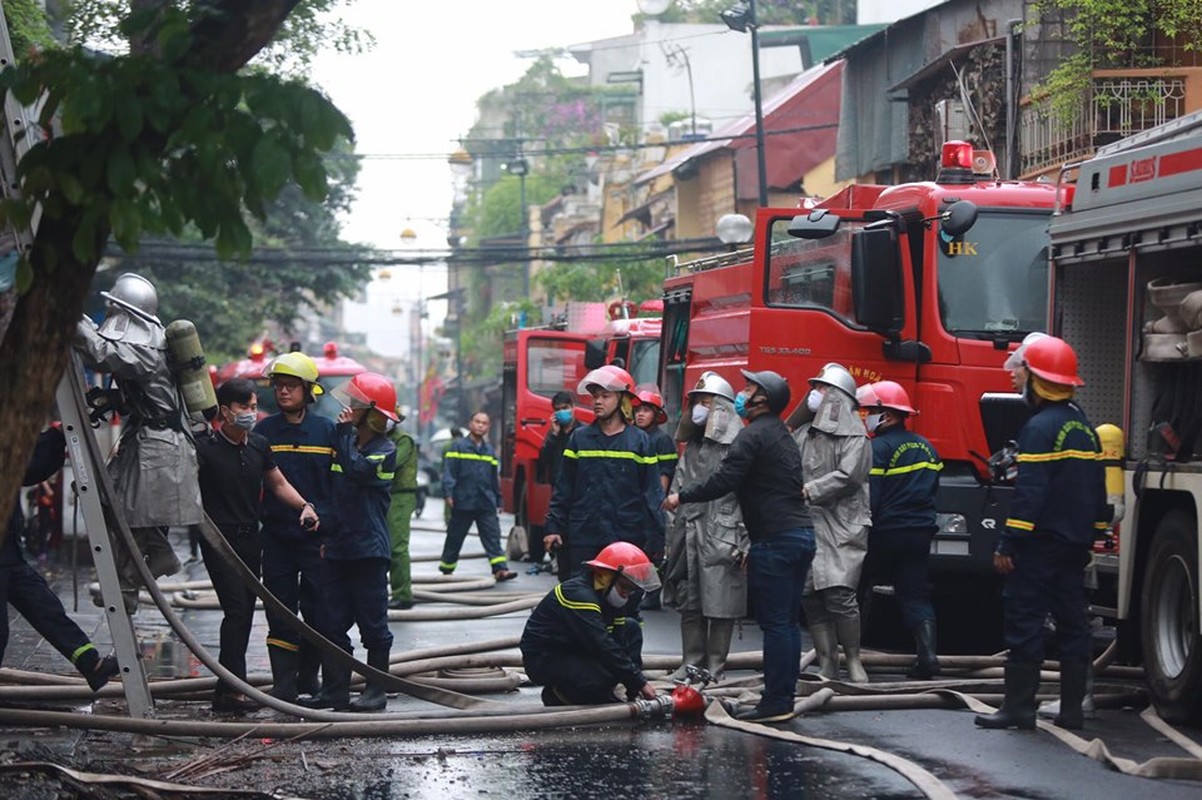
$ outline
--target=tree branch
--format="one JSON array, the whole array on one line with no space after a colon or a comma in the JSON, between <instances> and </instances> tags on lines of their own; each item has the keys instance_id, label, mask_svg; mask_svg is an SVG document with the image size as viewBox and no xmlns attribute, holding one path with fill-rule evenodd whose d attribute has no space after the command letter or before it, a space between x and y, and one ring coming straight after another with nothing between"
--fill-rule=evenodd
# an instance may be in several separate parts
<instances>
[{"instance_id":1,"label":"tree branch","mask_svg":"<svg viewBox=\"0 0 1202 800\"><path fill-rule=\"evenodd\" d=\"M256 0L248 3L243 0L211 0L200 5L205 6L207 13L192 27L193 43L184 61L194 67L221 73L232 73L243 67L274 38L282 23L298 4L300 0Z\"/></svg>"}]
</instances>

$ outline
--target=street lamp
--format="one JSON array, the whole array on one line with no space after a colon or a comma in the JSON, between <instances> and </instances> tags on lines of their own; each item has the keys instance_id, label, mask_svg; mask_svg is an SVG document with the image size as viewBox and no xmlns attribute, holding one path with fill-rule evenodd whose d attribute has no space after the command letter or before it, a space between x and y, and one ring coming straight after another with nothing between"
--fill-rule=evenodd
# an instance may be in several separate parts
<instances>
[{"instance_id":1,"label":"street lamp","mask_svg":"<svg viewBox=\"0 0 1202 800\"><path fill-rule=\"evenodd\" d=\"M763 118L759 58L758 29L755 0L739 3L725 11L721 12L720 17L730 30L742 33L750 31L751 36L755 117L755 131L757 158L758 188L758 202L761 207L768 206L765 144Z\"/></svg>"}]
</instances>

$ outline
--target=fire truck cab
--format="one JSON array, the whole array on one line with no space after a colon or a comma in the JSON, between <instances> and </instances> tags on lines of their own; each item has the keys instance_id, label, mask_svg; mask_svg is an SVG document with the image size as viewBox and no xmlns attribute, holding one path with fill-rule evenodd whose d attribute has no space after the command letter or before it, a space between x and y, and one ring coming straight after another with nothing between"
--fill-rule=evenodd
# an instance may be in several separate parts
<instances>
[{"instance_id":1,"label":"fire truck cab","mask_svg":"<svg viewBox=\"0 0 1202 800\"><path fill-rule=\"evenodd\" d=\"M550 428L552 395L563 390L575 397L574 415L582 424L590 423L594 417L587 397L575 395L579 382L591 369L605 364L622 363L637 383L655 383L658 372L661 335L660 318L634 315L659 312L659 303L645 303L637 309L627 304L571 303L562 326L520 329L505 333L503 346L501 486L505 511L515 514L515 524L525 527L534 536L540 536L549 504L554 476L539 476L537 467L538 455ZM619 317L606 320L607 316L617 313Z\"/></svg>"},{"instance_id":2,"label":"fire truck cab","mask_svg":"<svg viewBox=\"0 0 1202 800\"><path fill-rule=\"evenodd\" d=\"M1009 489L990 485L986 459L1015 436L1027 414L1001 364L1028 332L1047 328L1047 225L1057 196L1052 184L1002 181L979 172L992 170L992 157L963 142L948 142L936 181L891 186L854 185L821 202L806 202L800 209L764 208L757 212L751 249L680 264L665 282L663 369L661 381L672 419L677 419L686 393L705 370L716 370L738 387L744 384L739 368L777 370L792 384L794 404L805 396L808 380L829 361L844 364L861 384L888 378L903 384L920 410L912 426L934 444L945 463L939 496L940 530L933 543L932 574L965 578L962 587L992 575L991 556L1006 512Z\"/></svg>"}]
</instances>

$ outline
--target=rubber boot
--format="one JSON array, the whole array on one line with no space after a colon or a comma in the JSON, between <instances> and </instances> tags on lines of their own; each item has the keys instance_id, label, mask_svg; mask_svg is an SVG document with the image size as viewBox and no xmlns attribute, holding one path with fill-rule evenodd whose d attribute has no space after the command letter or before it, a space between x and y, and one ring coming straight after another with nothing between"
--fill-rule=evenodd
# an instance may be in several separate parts
<instances>
[{"instance_id":1,"label":"rubber boot","mask_svg":"<svg viewBox=\"0 0 1202 800\"><path fill-rule=\"evenodd\" d=\"M913 633L916 644L917 658L916 663L907 673L907 677L913 679L929 679L940 674L941 671L937 656L936 643L936 628L934 620L924 620L914 629Z\"/></svg>"},{"instance_id":2,"label":"rubber boot","mask_svg":"<svg viewBox=\"0 0 1202 800\"><path fill-rule=\"evenodd\" d=\"M829 680L837 679L839 672L839 660L835 630L832 622L810 622L809 632L812 639L819 663L819 676Z\"/></svg>"},{"instance_id":3,"label":"rubber boot","mask_svg":"<svg viewBox=\"0 0 1202 800\"><path fill-rule=\"evenodd\" d=\"M1082 707L1087 691L1092 664L1087 660L1067 660L1061 662L1060 677L1060 713L1056 715L1054 722L1058 727L1075 730L1080 730L1083 726L1084 715Z\"/></svg>"},{"instance_id":4,"label":"rubber boot","mask_svg":"<svg viewBox=\"0 0 1202 800\"><path fill-rule=\"evenodd\" d=\"M869 683L869 678L860 658L860 619L858 614L854 616L842 617L836 620L835 627L838 643L842 646L850 682L857 683Z\"/></svg>"},{"instance_id":5,"label":"rubber boot","mask_svg":"<svg viewBox=\"0 0 1202 800\"><path fill-rule=\"evenodd\" d=\"M713 618L709 620L709 629L706 644L706 667L715 682L719 682L724 679L725 666L735 625L735 620Z\"/></svg>"},{"instance_id":6,"label":"rubber boot","mask_svg":"<svg viewBox=\"0 0 1202 800\"><path fill-rule=\"evenodd\" d=\"M1093 698L1093 692L1094 678L1092 669L1088 669L1086 673L1086 685L1085 694L1082 704L1082 719L1095 719L1096 713ZM1059 716L1062 702L1058 699L1046 702L1040 705L1037 713L1039 717L1050 719Z\"/></svg>"},{"instance_id":7,"label":"rubber boot","mask_svg":"<svg viewBox=\"0 0 1202 800\"><path fill-rule=\"evenodd\" d=\"M1006 663L1004 673L1005 691L1004 700L1001 708L993 714L975 716L975 725L990 729L1016 728L1026 730L1035 729L1036 709L1035 698L1040 684L1040 663Z\"/></svg>"},{"instance_id":8,"label":"rubber boot","mask_svg":"<svg viewBox=\"0 0 1202 800\"><path fill-rule=\"evenodd\" d=\"M387 704L386 688L382 683L378 683L369 679L367 687L350 705L350 710L354 712L376 712L383 711ZM388 672L390 665L389 660L390 652L388 648L374 648L368 651L367 660L368 665L383 672Z\"/></svg>"},{"instance_id":9,"label":"rubber boot","mask_svg":"<svg viewBox=\"0 0 1202 800\"><path fill-rule=\"evenodd\" d=\"M707 645L706 620L700 616L691 614L682 617L680 622L682 646L682 665L670 676L672 680L684 680L687 675L687 666L702 667L706 665Z\"/></svg>"},{"instance_id":10,"label":"rubber boot","mask_svg":"<svg viewBox=\"0 0 1202 800\"><path fill-rule=\"evenodd\" d=\"M346 711L350 706L349 688L351 676L351 671L349 667L334 663L334 658L327 657L322 659L322 673L323 677L321 690L317 695L298 699L297 704L307 708L316 709L329 709L339 711Z\"/></svg>"},{"instance_id":11,"label":"rubber boot","mask_svg":"<svg viewBox=\"0 0 1202 800\"><path fill-rule=\"evenodd\" d=\"M101 658L95 648L90 648L81 655L75 664L76 668L85 678L93 692L97 691L120 673L120 669L117 659L112 654Z\"/></svg>"},{"instance_id":12,"label":"rubber boot","mask_svg":"<svg viewBox=\"0 0 1202 800\"><path fill-rule=\"evenodd\" d=\"M275 646L268 646L269 657L272 670L273 684L269 693L274 697L285 702L295 703L297 699L297 676L298 652Z\"/></svg>"},{"instance_id":13,"label":"rubber boot","mask_svg":"<svg viewBox=\"0 0 1202 800\"><path fill-rule=\"evenodd\" d=\"M298 653L297 682L297 693L301 696L307 695L312 696L319 694L321 686L318 677L320 662L320 653L317 648L305 641L301 641Z\"/></svg>"}]
</instances>

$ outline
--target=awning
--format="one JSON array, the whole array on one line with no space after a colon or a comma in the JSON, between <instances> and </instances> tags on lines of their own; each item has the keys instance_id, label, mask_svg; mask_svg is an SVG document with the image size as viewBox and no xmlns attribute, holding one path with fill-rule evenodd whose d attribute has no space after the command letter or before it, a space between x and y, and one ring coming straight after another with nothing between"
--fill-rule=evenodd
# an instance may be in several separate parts
<instances>
[{"instance_id":1,"label":"awning","mask_svg":"<svg viewBox=\"0 0 1202 800\"><path fill-rule=\"evenodd\" d=\"M673 186L651 195L645 202L626 211L617 221L613 227L616 227L632 220L637 221L646 228L650 228L652 224L652 209L654 205L668 198L674 191Z\"/></svg>"},{"instance_id":2,"label":"awning","mask_svg":"<svg viewBox=\"0 0 1202 800\"><path fill-rule=\"evenodd\" d=\"M906 90L920 83L936 76L951 65L960 63L966 60L971 51L981 46L1005 46L1005 36L998 36L955 46L944 52L935 60L926 64L887 90L890 93Z\"/></svg>"}]
</instances>

